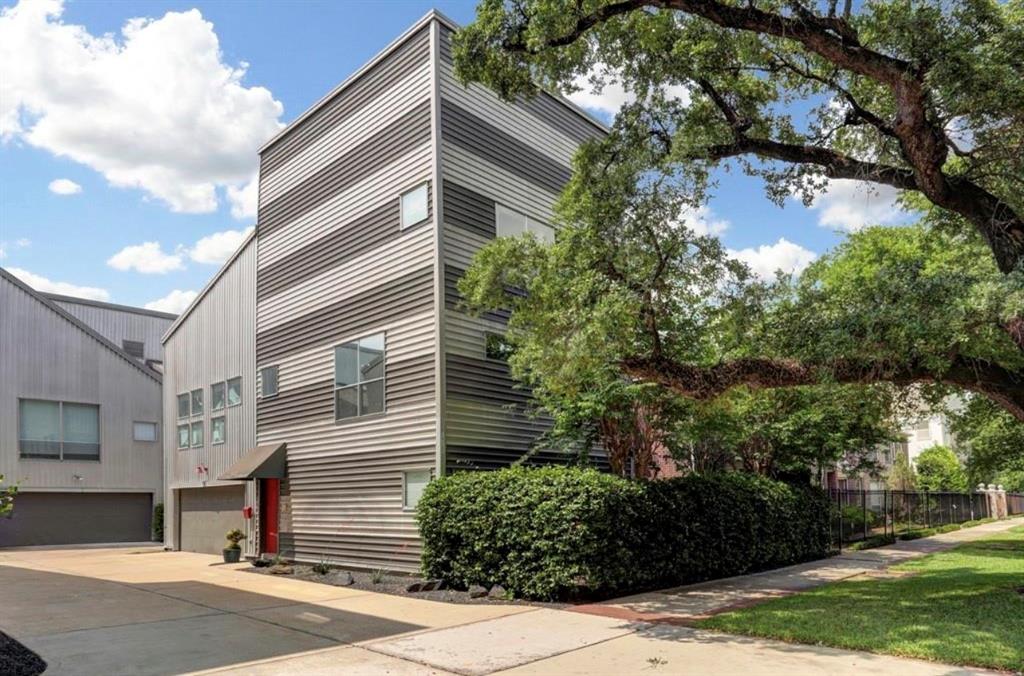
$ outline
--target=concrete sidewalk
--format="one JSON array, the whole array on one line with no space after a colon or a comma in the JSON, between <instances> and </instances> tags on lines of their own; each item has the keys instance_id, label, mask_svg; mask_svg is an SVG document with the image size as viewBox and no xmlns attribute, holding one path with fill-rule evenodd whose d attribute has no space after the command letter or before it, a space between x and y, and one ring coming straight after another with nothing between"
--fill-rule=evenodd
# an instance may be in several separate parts
<instances>
[{"instance_id":1,"label":"concrete sidewalk","mask_svg":"<svg viewBox=\"0 0 1024 676\"><path fill-rule=\"evenodd\" d=\"M860 570L874 570L894 560L990 534L1024 521L1018 520L950 534L932 542L905 543L897 547L757 575L600 604L609 608L649 608L653 615L668 615L668 621L528 606L447 604L247 573L244 564L225 565L215 556L162 551L152 547L101 549L0 550L0 628L40 653L50 666L46 675L180 674L185 673L264 674L466 674L604 674L718 672L761 676L818 673L858 676L895 673L924 676L982 672L898 658L725 635L673 625L677 618L697 616L728 604L843 578Z\"/></svg>"},{"instance_id":2,"label":"concrete sidewalk","mask_svg":"<svg viewBox=\"0 0 1024 676\"><path fill-rule=\"evenodd\" d=\"M754 605L770 598L792 594L828 583L879 571L895 563L950 549L962 543L984 538L1024 523L1024 518L1020 517L911 541L899 541L895 544L859 552L850 552L831 558L758 573L634 595L601 603L576 606L573 611L620 619L625 621L688 625L707 616Z\"/></svg>"}]
</instances>

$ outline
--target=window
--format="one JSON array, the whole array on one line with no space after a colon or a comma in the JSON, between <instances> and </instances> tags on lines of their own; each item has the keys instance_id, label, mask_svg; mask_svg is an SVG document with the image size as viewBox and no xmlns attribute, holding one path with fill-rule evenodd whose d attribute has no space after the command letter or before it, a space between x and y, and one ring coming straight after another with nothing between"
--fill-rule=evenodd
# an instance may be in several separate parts
<instances>
[{"instance_id":1,"label":"window","mask_svg":"<svg viewBox=\"0 0 1024 676\"><path fill-rule=\"evenodd\" d=\"M242 380L240 376L227 380L227 405L230 407L240 405L242 401Z\"/></svg>"},{"instance_id":2,"label":"window","mask_svg":"<svg viewBox=\"0 0 1024 676\"><path fill-rule=\"evenodd\" d=\"M140 341L124 340L122 342L123 350L130 356L136 359L143 360L144 358L144 343Z\"/></svg>"},{"instance_id":3,"label":"window","mask_svg":"<svg viewBox=\"0 0 1024 676\"><path fill-rule=\"evenodd\" d=\"M24 399L19 401L19 445L21 457L69 460L99 460L100 445L99 426L99 405Z\"/></svg>"},{"instance_id":4,"label":"window","mask_svg":"<svg viewBox=\"0 0 1024 676\"><path fill-rule=\"evenodd\" d=\"M190 427L191 437L191 447L200 447L204 444L203 423L201 422L193 422Z\"/></svg>"},{"instance_id":5,"label":"window","mask_svg":"<svg viewBox=\"0 0 1024 676\"><path fill-rule=\"evenodd\" d=\"M226 382L211 383L211 411L217 411L225 408L226 402Z\"/></svg>"},{"instance_id":6,"label":"window","mask_svg":"<svg viewBox=\"0 0 1024 676\"><path fill-rule=\"evenodd\" d=\"M385 334L377 334L335 347L335 416L336 420L384 412Z\"/></svg>"},{"instance_id":7,"label":"window","mask_svg":"<svg viewBox=\"0 0 1024 676\"><path fill-rule=\"evenodd\" d=\"M278 366L269 366L260 369L261 398L268 398L278 395Z\"/></svg>"},{"instance_id":8,"label":"window","mask_svg":"<svg viewBox=\"0 0 1024 676\"><path fill-rule=\"evenodd\" d=\"M414 509L421 497L423 492L431 478L431 470L413 470L403 472L403 509Z\"/></svg>"},{"instance_id":9,"label":"window","mask_svg":"<svg viewBox=\"0 0 1024 676\"><path fill-rule=\"evenodd\" d=\"M211 418L211 445L222 444L226 442L226 421L224 416Z\"/></svg>"},{"instance_id":10,"label":"window","mask_svg":"<svg viewBox=\"0 0 1024 676\"><path fill-rule=\"evenodd\" d=\"M423 221L428 218L428 197L427 184L424 183L401 195L401 227L404 229Z\"/></svg>"},{"instance_id":11,"label":"window","mask_svg":"<svg viewBox=\"0 0 1024 676\"><path fill-rule=\"evenodd\" d=\"M496 233L498 237L511 237L520 235L526 232L532 232L542 242L550 243L554 242L554 232L552 228L522 213L496 203Z\"/></svg>"},{"instance_id":12,"label":"window","mask_svg":"<svg viewBox=\"0 0 1024 676\"><path fill-rule=\"evenodd\" d=\"M153 422L133 422L133 439L136 441L140 441L153 442L157 440L157 424Z\"/></svg>"},{"instance_id":13,"label":"window","mask_svg":"<svg viewBox=\"0 0 1024 676\"><path fill-rule=\"evenodd\" d=\"M190 397L188 393L179 394L177 398L178 416L179 419L189 417L190 409Z\"/></svg>"},{"instance_id":14,"label":"window","mask_svg":"<svg viewBox=\"0 0 1024 676\"><path fill-rule=\"evenodd\" d=\"M488 359L506 362L512 353L512 345L503 335L495 333L487 332L485 335L485 355Z\"/></svg>"},{"instance_id":15,"label":"window","mask_svg":"<svg viewBox=\"0 0 1024 676\"><path fill-rule=\"evenodd\" d=\"M178 443L177 445L178 449L186 449L189 447L190 439L190 428L188 424L182 424L177 426L178 438Z\"/></svg>"},{"instance_id":16,"label":"window","mask_svg":"<svg viewBox=\"0 0 1024 676\"><path fill-rule=\"evenodd\" d=\"M203 415L203 389L196 389L191 392L191 416Z\"/></svg>"}]
</instances>

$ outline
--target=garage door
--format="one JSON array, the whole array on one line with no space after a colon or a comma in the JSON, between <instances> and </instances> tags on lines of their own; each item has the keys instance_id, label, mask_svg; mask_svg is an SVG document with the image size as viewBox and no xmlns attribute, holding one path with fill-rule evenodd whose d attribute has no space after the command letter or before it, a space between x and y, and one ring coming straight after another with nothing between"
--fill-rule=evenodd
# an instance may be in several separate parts
<instances>
[{"instance_id":1,"label":"garage door","mask_svg":"<svg viewBox=\"0 0 1024 676\"><path fill-rule=\"evenodd\" d=\"M43 493L21 492L16 496L13 516L9 519L0 519L0 546L14 546L128 542L145 542L151 540L152 495L148 493Z\"/></svg>"},{"instance_id":2,"label":"garage door","mask_svg":"<svg viewBox=\"0 0 1024 676\"><path fill-rule=\"evenodd\" d=\"M179 490L180 511L179 516L180 550L207 553L220 553L225 543L225 535L229 530L245 528L242 512L244 504L244 485Z\"/></svg>"}]
</instances>

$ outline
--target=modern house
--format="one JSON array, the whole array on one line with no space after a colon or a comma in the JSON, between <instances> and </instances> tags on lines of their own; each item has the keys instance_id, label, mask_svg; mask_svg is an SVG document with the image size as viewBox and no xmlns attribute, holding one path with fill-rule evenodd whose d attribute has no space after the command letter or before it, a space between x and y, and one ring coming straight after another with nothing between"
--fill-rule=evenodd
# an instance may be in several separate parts
<instances>
[{"instance_id":1,"label":"modern house","mask_svg":"<svg viewBox=\"0 0 1024 676\"><path fill-rule=\"evenodd\" d=\"M0 268L0 474L20 486L12 519L0 519L0 546L139 541L149 541L154 503L162 500L161 386L159 337L174 319L174 315L118 305L39 293Z\"/></svg>"},{"instance_id":2,"label":"modern house","mask_svg":"<svg viewBox=\"0 0 1024 676\"><path fill-rule=\"evenodd\" d=\"M504 466L528 453L547 424L525 413L527 393L514 388L493 337L503 333L507 316L497 312L474 318L459 310L456 283L475 253L494 237L529 232L552 238L552 206L571 173L570 159L580 143L603 133L603 127L563 99L546 94L510 105L480 86L463 87L453 76L450 41L456 25L433 11L261 148L258 221L255 234L165 336L165 435L175 427L174 444L167 444L169 542L173 547L217 551L204 527L246 526L248 554L276 553L303 561L329 560L355 567L416 570L420 552L413 508L430 478L458 469L486 469ZM240 378L238 410L211 408L223 383ZM559 457L542 450L532 457L539 462Z\"/></svg>"}]
</instances>

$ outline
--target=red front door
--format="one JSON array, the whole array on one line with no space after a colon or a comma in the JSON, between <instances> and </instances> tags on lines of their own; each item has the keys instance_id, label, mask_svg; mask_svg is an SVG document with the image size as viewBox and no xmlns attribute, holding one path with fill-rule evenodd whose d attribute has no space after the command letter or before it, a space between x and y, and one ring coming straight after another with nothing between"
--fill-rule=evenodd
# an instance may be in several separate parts
<instances>
[{"instance_id":1,"label":"red front door","mask_svg":"<svg viewBox=\"0 0 1024 676\"><path fill-rule=\"evenodd\" d=\"M274 554L278 553L279 509L280 479L262 479L260 489L260 533L261 553L269 553Z\"/></svg>"}]
</instances>

